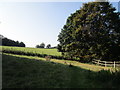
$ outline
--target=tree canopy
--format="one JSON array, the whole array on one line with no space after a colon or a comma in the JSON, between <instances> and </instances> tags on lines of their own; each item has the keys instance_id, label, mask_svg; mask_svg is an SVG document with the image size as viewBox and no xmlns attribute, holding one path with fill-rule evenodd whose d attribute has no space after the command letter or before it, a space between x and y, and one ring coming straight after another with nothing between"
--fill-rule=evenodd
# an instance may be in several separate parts
<instances>
[{"instance_id":1,"label":"tree canopy","mask_svg":"<svg viewBox=\"0 0 120 90\"><path fill-rule=\"evenodd\" d=\"M14 46L21 47L25 47L25 44L22 42L12 40L7 38L2 35L0 35L0 41L2 41L1 45L6 46Z\"/></svg>"},{"instance_id":2,"label":"tree canopy","mask_svg":"<svg viewBox=\"0 0 120 90\"><path fill-rule=\"evenodd\" d=\"M66 23L61 30L60 34L58 36L59 45L58 43L58 50L63 53L61 54L65 57L69 57L70 58L82 60L84 59L84 61L90 61L94 58L102 60L120 60L120 27L119 29L120 23L120 19L119 15L120 15L118 12L115 12L116 9L108 2L87 2L89 3L84 3L82 7L74 13L69 16L66 22Z\"/></svg>"},{"instance_id":3,"label":"tree canopy","mask_svg":"<svg viewBox=\"0 0 120 90\"><path fill-rule=\"evenodd\" d=\"M41 45L36 45L36 48L45 48L45 44L43 43L39 44Z\"/></svg>"},{"instance_id":4,"label":"tree canopy","mask_svg":"<svg viewBox=\"0 0 120 90\"><path fill-rule=\"evenodd\" d=\"M45 47L47 48L51 48L51 44L49 44Z\"/></svg>"}]
</instances>

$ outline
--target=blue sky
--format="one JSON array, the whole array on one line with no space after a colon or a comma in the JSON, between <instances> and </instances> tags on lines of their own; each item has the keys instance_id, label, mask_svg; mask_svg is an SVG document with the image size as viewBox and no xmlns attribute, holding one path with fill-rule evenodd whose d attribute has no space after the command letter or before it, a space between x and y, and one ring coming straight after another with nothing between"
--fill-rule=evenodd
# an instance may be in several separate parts
<instances>
[{"instance_id":1,"label":"blue sky","mask_svg":"<svg viewBox=\"0 0 120 90\"><path fill-rule=\"evenodd\" d=\"M26 45L28 47L34 47L38 44L42 43L43 41L46 45L48 44L52 44L50 45L55 46L60 42L57 42L57 40L59 33L61 30L61 29L66 22L67 17L72 13L73 13L82 6L82 2L1 2L0 5L0 34L2 34L4 36L16 41L23 41ZM118 7L117 2L112 4L114 5L112 6Z\"/></svg>"}]
</instances>

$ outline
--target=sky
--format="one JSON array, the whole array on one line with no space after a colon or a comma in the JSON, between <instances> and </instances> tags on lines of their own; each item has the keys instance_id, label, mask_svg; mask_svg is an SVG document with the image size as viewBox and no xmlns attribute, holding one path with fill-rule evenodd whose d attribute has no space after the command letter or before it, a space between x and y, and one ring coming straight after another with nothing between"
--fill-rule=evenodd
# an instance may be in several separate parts
<instances>
[{"instance_id":1,"label":"sky","mask_svg":"<svg viewBox=\"0 0 120 90\"><path fill-rule=\"evenodd\" d=\"M58 46L56 45L60 42L57 41L58 37L59 34L68 17L71 13L73 13L82 6L83 2L17 2L11 1L13 2L0 2L0 34L10 39L17 41L21 41L25 43L26 47L34 47L39 44L39 45L43 42L46 44L44 45L51 44L51 46ZM112 2L113 6L117 8L118 10L118 3Z\"/></svg>"}]
</instances>

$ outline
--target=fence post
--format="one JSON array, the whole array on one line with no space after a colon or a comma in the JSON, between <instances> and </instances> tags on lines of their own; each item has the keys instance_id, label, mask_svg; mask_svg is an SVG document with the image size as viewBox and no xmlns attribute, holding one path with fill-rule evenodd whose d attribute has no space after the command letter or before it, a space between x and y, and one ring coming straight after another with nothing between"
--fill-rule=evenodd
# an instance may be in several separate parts
<instances>
[{"instance_id":1,"label":"fence post","mask_svg":"<svg viewBox=\"0 0 120 90\"><path fill-rule=\"evenodd\" d=\"M105 68L106 66L106 60L105 62Z\"/></svg>"},{"instance_id":2,"label":"fence post","mask_svg":"<svg viewBox=\"0 0 120 90\"><path fill-rule=\"evenodd\" d=\"M115 60L114 62L114 69L115 67Z\"/></svg>"},{"instance_id":3,"label":"fence post","mask_svg":"<svg viewBox=\"0 0 120 90\"><path fill-rule=\"evenodd\" d=\"M99 59L98 61L98 66L99 64Z\"/></svg>"}]
</instances>

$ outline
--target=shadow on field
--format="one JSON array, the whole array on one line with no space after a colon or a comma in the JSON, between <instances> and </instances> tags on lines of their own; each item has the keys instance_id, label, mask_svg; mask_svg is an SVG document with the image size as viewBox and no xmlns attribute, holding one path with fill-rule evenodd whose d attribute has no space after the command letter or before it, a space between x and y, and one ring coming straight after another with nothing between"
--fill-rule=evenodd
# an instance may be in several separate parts
<instances>
[{"instance_id":1,"label":"shadow on field","mask_svg":"<svg viewBox=\"0 0 120 90\"><path fill-rule=\"evenodd\" d=\"M103 70L98 72L94 72L89 70L82 69L78 67L61 64L39 60L24 58L15 56L5 55L3 53L2 68L2 87L5 88L117 88L115 87L120 88L119 84L120 82L120 72L116 71L115 73L109 71L105 71Z\"/></svg>"}]
</instances>

